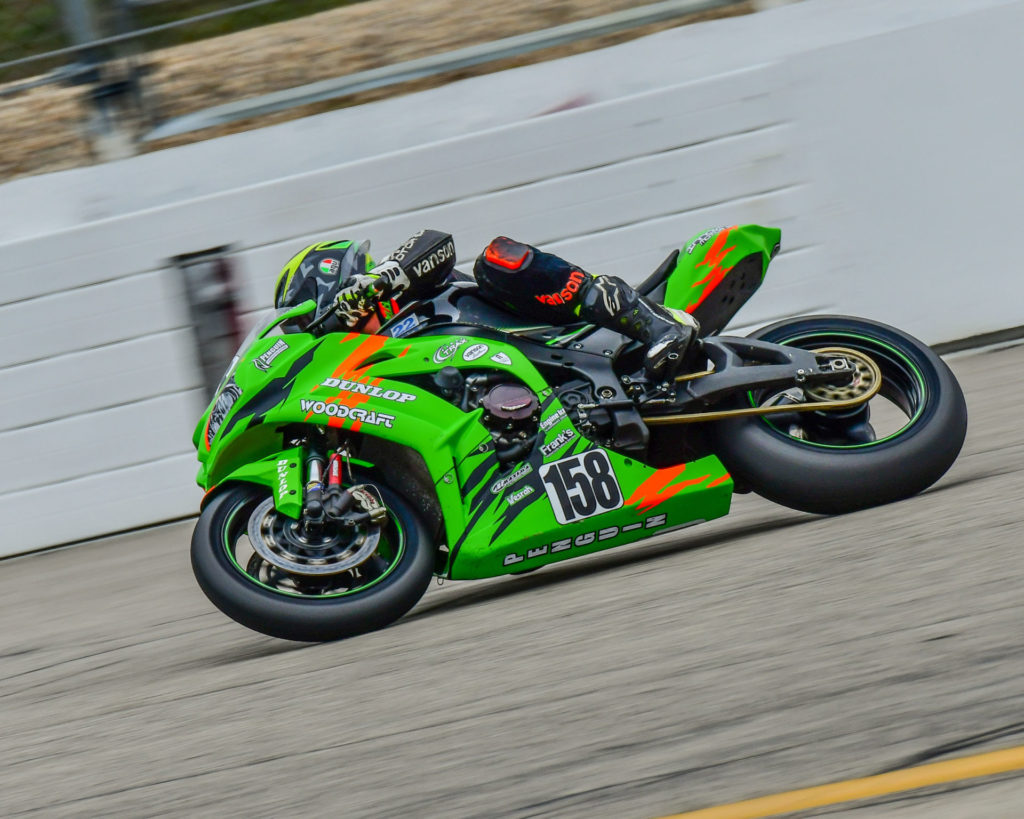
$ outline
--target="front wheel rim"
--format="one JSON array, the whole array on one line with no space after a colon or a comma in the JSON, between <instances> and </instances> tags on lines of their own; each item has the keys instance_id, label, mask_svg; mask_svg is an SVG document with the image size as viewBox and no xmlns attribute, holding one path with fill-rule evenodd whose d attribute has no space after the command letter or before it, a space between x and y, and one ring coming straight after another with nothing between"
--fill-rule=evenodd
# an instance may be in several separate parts
<instances>
[{"instance_id":1,"label":"front wheel rim","mask_svg":"<svg viewBox=\"0 0 1024 819\"><path fill-rule=\"evenodd\" d=\"M387 523L381 527L380 537L375 549L365 562L351 569L323 578L312 578L307 575L292 575L264 559L249 541L250 518L258 514L265 514L264 503L241 503L229 513L222 532L221 545L232 567L247 581L272 593L300 599L331 599L356 595L365 592L381 583L393 574L400 564L406 551L406 537L401 522L390 508Z\"/></svg>"}]
</instances>

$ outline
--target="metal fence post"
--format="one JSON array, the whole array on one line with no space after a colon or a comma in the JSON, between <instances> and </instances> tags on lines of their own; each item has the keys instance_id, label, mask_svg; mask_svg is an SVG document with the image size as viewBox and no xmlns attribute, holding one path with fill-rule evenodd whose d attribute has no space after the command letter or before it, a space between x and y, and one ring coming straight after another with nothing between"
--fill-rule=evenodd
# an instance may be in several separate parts
<instances>
[{"instance_id":1,"label":"metal fence post","mask_svg":"<svg viewBox=\"0 0 1024 819\"><path fill-rule=\"evenodd\" d=\"M242 338L239 298L228 245L174 257L171 261L181 274L196 346L197 355L208 400L213 396L219 382Z\"/></svg>"},{"instance_id":2,"label":"metal fence post","mask_svg":"<svg viewBox=\"0 0 1024 819\"><path fill-rule=\"evenodd\" d=\"M74 45L85 45L99 40L100 36L95 13L91 0L57 0L63 13L64 26L71 41ZM94 53L86 52L88 61L93 62L97 61Z\"/></svg>"},{"instance_id":3,"label":"metal fence post","mask_svg":"<svg viewBox=\"0 0 1024 819\"><path fill-rule=\"evenodd\" d=\"M76 82L89 85L90 114L86 127L87 135L98 159L105 161L125 158L136 154L135 143L131 131L124 123L122 100L136 89L132 86L136 79L111 81L106 77L110 56L107 49L100 47L82 49L80 59L83 69ZM86 46L102 39L92 0L59 0L67 33L72 43L77 46Z\"/></svg>"}]
</instances>

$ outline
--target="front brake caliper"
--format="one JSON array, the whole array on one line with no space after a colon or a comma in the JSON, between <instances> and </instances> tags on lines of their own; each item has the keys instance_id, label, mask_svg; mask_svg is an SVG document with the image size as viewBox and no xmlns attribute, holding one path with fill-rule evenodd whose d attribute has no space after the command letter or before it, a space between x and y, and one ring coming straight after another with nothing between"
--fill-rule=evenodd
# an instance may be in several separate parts
<instances>
[{"instance_id":1,"label":"front brake caliper","mask_svg":"<svg viewBox=\"0 0 1024 819\"><path fill-rule=\"evenodd\" d=\"M349 488L348 491L353 497L357 506L364 512L369 515L370 520L373 524L380 525L386 520L387 510L382 497L377 487L371 484L359 484Z\"/></svg>"}]
</instances>

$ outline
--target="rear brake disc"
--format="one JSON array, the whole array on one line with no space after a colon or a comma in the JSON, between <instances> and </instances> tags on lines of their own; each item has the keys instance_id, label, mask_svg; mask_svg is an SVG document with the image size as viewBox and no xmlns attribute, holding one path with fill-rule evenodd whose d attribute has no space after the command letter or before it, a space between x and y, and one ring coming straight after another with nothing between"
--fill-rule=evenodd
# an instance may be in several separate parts
<instances>
[{"instance_id":1,"label":"rear brake disc","mask_svg":"<svg viewBox=\"0 0 1024 819\"><path fill-rule=\"evenodd\" d=\"M806 395L816 401L829 402L845 402L854 401L867 394L873 394L878 391L876 386L881 378L880 370L873 360L861 352L843 347L828 347L812 350L817 355L841 357L850 361L854 367L854 376L849 384L836 386L827 384L819 384L803 388Z\"/></svg>"}]
</instances>

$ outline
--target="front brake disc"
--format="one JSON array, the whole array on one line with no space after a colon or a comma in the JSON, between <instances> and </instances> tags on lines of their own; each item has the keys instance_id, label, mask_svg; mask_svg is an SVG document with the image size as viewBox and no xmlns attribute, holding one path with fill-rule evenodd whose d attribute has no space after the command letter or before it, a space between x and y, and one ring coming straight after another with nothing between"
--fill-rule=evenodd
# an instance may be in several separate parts
<instances>
[{"instance_id":1,"label":"front brake disc","mask_svg":"<svg viewBox=\"0 0 1024 819\"><path fill-rule=\"evenodd\" d=\"M314 540L303 534L300 523L278 513L274 507L274 499L270 496L255 509L249 519L248 536L253 549L267 562L291 574L314 576L338 574L359 566L373 555L380 540L380 526L358 527Z\"/></svg>"}]
</instances>

